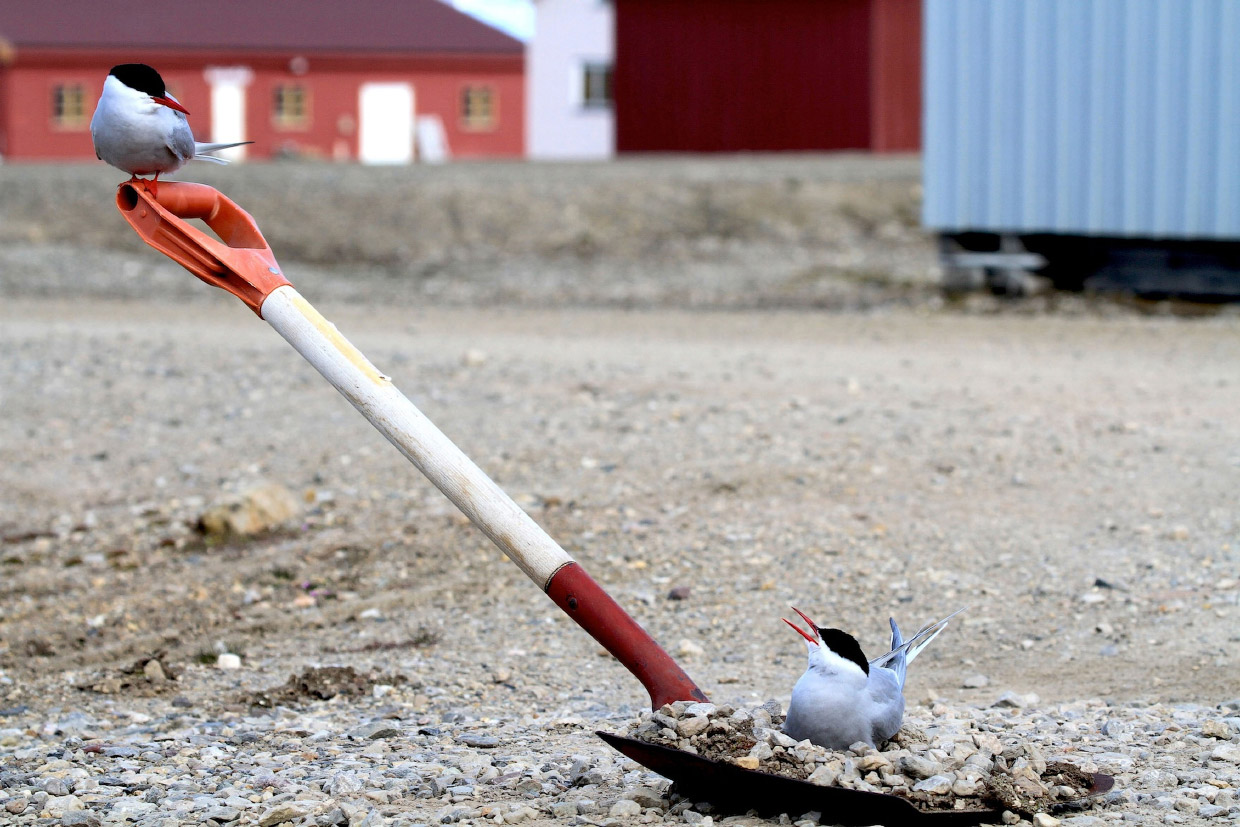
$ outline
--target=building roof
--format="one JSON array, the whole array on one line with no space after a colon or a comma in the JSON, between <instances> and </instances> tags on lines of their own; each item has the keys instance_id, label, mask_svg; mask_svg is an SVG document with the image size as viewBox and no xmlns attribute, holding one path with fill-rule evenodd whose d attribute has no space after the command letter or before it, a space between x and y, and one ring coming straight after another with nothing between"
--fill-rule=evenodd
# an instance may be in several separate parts
<instances>
[{"instance_id":1,"label":"building roof","mask_svg":"<svg viewBox=\"0 0 1240 827\"><path fill-rule=\"evenodd\" d=\"M194 3L141 0L5 0L0 5L0 40L18 48L91 49L109 48L220 49L244 51L345 52L355 51L435 53L458 52L519 55L524 49L522 42L465 14L439 0L353 0L347 3L336 0L200 0Z\"/></svg>"}]
</instances>

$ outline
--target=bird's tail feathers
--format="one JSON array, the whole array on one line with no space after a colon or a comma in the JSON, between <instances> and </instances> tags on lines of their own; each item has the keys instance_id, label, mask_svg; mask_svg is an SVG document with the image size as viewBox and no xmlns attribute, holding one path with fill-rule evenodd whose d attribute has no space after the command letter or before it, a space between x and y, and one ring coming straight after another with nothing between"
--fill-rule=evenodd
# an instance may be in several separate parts
<instances>
[{"instance_id":1,"label":"bird's tail feathers","mask_svg":"<svg viewBox=\"0 0 1240 827\"><path fill-rule=\"evenodd\" d=\"M195 142L195 159L208 161L219 164L228 164L227 160L207 154L229 148L246 145L254 143L253 141L244 141L240 142L209 143L201 142Z\"/></svg>"},{"instance_id":2,"label":"bird's tail feathers","mask_svg":"<svg viewBox=\"0 0 1240 827\"><path fill-rule=\"evenodd\" d=\"M905 655L904 641L898 625L894 618L889 618L891 633L890 653L894 656L889 665L897 675L900 687L904 686L908 659Z\"/></svg>"},{"instance_id":3,"label":"bird's tail feathers","mask_svg":"<svg viewBox=\"0 0 1240 827\"><path fill-rule=\"evenodd\" d=\"M904 641L897 623L893 618L889 618L891 630L891 639L890 650L894 652L900 648Z\"/></svg>"},{"instance_id":4,"label":"bird's tail feathers","mask_svg":"<svg viewBox=\"0 0 1240 827\"><path fill-rule=\"evenodd\" d=\"M894 619L890 620L892 631L892 650L870 662L871 666L887 667L896 672L901 687L903 687L907 668L919 653L927 647L943 630L951 619L969 608L964 607L938 621L925 625L907 640L903 640L897 624Z\"/></svg>"}]
</instances>

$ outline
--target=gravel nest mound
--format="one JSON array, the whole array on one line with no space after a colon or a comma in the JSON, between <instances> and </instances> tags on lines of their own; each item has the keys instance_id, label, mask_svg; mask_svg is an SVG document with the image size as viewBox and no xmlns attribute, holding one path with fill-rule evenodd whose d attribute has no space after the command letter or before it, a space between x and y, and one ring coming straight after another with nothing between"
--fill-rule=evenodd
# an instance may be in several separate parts
<instances>
[{"instance_id":1,"label":"gravel nest mound","mask_svg":"<svg viewBox=\"0 0 1240 827\"><path fill-rule=\"evenodd\" d=\"M816 785L896 795L927 811L999 807L1028 817L1088 796L1094 779L1071 763L1067 754L1048 759L1041 748L1023 735L1034 728L1031 721L1014 721L1002 712L1009 706L961 711L946 705L933 705L923 717L907 719L897 736L877 749L861 741L843 751L836 751L791 738L782 732L784 716L780 702L771 700L758 707L739 709L707 703L677 702L642 716L632 728L631 737L754 770L806 781Z\"/></svg>"}]
</instances>

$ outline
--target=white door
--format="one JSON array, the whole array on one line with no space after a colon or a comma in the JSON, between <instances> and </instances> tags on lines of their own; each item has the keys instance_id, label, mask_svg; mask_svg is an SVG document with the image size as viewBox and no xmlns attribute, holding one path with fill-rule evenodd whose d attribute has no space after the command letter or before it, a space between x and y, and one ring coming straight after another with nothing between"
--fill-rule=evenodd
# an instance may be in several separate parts
<instances>
[{"instance_id":1,"label":"white door","mask_svg":"<svg viewBox=\"0 0 1240 827\"><path fill-rule=\"evenodd\" d=\"M246 88L253 79L253 72L245 66L228 67L208 67L204 74L210 86L211 132L210 142L238 142L247 140L245 115L246 97ZM218 152L216 156L229 160L239 160L245 157L245 145Z\"/></svg>"},{"instance_id":2,"label":"white door","mask_svg":"<svg viewBox=\"0 0 1240 827\"><path fill-rule=\"evenodd\" d=\"M405 83L366 83L361 86L359 103L360 115L359 158L365 164L407 164L413 161L415 112L413 86Z\"/></svg>"}]
</instances>

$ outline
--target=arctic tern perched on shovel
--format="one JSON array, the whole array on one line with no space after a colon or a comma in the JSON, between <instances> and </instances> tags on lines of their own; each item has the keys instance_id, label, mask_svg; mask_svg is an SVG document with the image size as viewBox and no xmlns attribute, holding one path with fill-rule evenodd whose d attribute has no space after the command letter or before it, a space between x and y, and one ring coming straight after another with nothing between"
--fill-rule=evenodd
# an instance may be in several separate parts
<instances>
[{"instance_id":1,"label":"arctic tern perched on shovel","mask_svg":"<svg viewBox=\"0 0 1240 827\"><path fill-rule=\"evenodd\" d=\"M134 176L154 174L156 182L160 173L172 173L193 158L225 165L226 160L205 154L252 142L204 143L195 141L187 120L188 110L167 91L163 79L155 69L145 64L133 63L114 66L107 77L90 127L97 158Z\"/></svg>"},{"instance_id":2,"label":"arctic tern perched on shovel","mask_svg":"<svg viewBox=\"0 0 1240 827\"><path fill-rule=\"evenodd\" d=\"M859 741L874 746L895 736L902 724L905 702L903 695L907 666L945 627L949 620L966 609L961 609L941 620L924 626L909 641L904 641L895 620L891 619L891 651L868 662L855 638L839 629L818 627L808 615L792 607L809 626L807 632L788 619L783 620L806 640L808 651L808 667L794 687L783 729L787 735L799 741L805 739L829 749L842 750Z\"/></svg>"}]
</instances>

